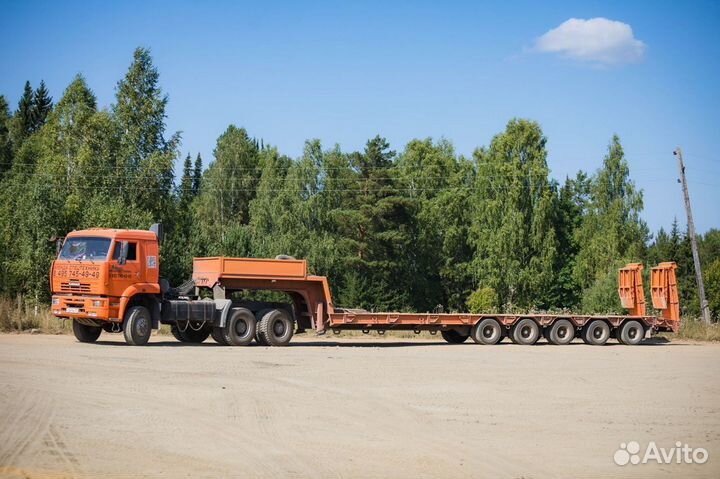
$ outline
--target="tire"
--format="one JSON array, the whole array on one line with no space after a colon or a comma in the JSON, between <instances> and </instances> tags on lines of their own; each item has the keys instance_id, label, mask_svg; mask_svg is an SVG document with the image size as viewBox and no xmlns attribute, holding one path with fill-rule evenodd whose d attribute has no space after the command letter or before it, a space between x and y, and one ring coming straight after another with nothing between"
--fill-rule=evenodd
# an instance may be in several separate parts
<instances>
[{"instance_id":1,"label":"tire","mask_svg":"<svg viewBox=\"0 0 720 479\"><path fill-rule=\"evenodd\" d=\"M225 340L223 333L223 329L218 327L214 327L213 329L212 327L211 335L214 341L219 344L224 346L228 346L228 344Z\"/></svg>"},{"instance_id":2,"label":"tire","mask_svg":"<svg viewBox=\"0 0 720 479\"><path fill-rule=\"evenodd\" d=\"M441 335L446 342L450 344L461 344L465 342L470 336L462 334L455 330L450 330L441 330Z\"/></svg>"},{"instance_id":3,"label":"tire","mask_svg":"<svg viewBox=\"0 0 720 479\"><path fill-rule=\"evenodd\" d=\"M177 339L182 342L199 344L205 341L209 337L212 328L205 324L201 326L198 330L193 329L191 324L186 324L184 330L180 329L178 325L173 325L171 331L176 338Z\"/></svg>"},{"instance_id":4,"label":"tire","mask_svg":"<svg viewBox=\"0 0 720 479\"><path fill-rule=\"evenodd\" d=\"M258 327L256 328L255 339L257 344L261 346L269 346L267 340L261 333L259 326L260 322L265 315L273 309L270 308L266 308L256 312L255 315L257 321Z\"/></svg>"},{"instance_id":5,"label":"tire","mask_svg":"<svg viewBox=\"0 0 720 479\"><path fill-rule=\"evenodd\" d=\"M245 308L237 308L232 310L225 326L222 330L223 338L228 345L235 346L245 346L249 344L255 336L257 324L256 318L251 311Z\"/></svg>"},{"instance_id":6,"label":"tire","mask_svg":"<svg viewBox=\"0 0 720 479\"><path fill-rule=\"evenodd\" d=\"M583 327L582 337L586 344L598 346L604 345L610 337L610 328L607 322L600 320L594 320Z\"/></svg>"},{"instance_id":7,"label":"tire","mask_svg":"<svg viewBox=\"0 0 720 479\"><path fill-rule=\"evenodd\" d=\"M471 331L472 340L478 344L491 345L497 344L503 338L503 328L494 318L485 318L474 326Z\"/></svg>"},{"instance_id":8,"label":"tire","mask_svg":"<svg viewBox=\"0 0 720 479\"><path fill-rule=\"evenodd\" d=\"M547 329L546 338L549 343L556 345L565 345L571 343L575 337L575 327L571 321L566 319L558 319Z\"/></svg>"},{"instance_id":9,"label":"tire","mask_svg":"<svg viewBox=\"0 0 720 479\"><path fill-rule=\"evenodd\" d=\"M645 330L643 325L639 321L631 320L622 325L618 333L618 339L622 344L629 345L638 345L644 338Z\"/></svg>"},{"instance_id":10,"label":"tire","mask_svg":"<svg viewBox=\"0 0 720 479\"><path fill-rule=\"evenodd\" d=\"M273 309L266 313L258 325L258 337L265 341L271 346L286 346L290 341L293 335L294 322L285 310L277 309Z\"/></svg>"},{"instance_id":11,"label":"tire","mask_svg":"<svg viewBox=\"0 0 720 479\"><path fill-rule=\"evenodd\" d=\"M175 339L181 342L185 341L179 330L178 326L175 324L171 326L171 332Z\"/></svg>"},{"instance_id":12,"label":"tire","mask_svg":"<svg viewBox=\"0 0 720 479\"><path fill-rule=\"evenodd\" d=\"M143 306L133 306L126 311L123 328L124 335L125 339L128 344L138 346L147 344L152 331L152 321L149 311Z\"/></svg>"},{"instance_id":13,"label":"tire","mask_svg":"<svg viewBox=\"0 0 720 479\"><path fill-rule=\"evenodd\" d=\"M536 343L540 337L541 331L539 325L533 320L529 318L523 318L517 322L513 328L511 333L515 343L523 345L532 345Z\"/></svg>"},{"instance_id":14,"label":"tire","mask_svg":"<svg viewBox=\"0 0 720 479\"><path fill-rule=\"evenodd\" d=\"M76 320L73 320L72 323L73 332L76 338L79 342L88 343L94 343L99 337L102 331L102 327L90 326L80 323Z\"/></svg>"}]
</instances>

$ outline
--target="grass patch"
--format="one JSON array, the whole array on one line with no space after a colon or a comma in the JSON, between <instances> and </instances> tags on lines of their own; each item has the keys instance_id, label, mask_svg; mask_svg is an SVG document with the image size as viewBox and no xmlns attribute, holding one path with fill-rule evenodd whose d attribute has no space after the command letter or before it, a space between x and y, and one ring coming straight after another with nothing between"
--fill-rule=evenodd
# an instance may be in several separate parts
<instances>
[{"instance_id":1,"label":"grass patch","mask_svg":"<svg viewBox=\"0 0 720 479\"><path fill-rule=\"evenodd\" d=\"M51 334L57 334L71 332L71 324L67 321L64 322L51 315L48 305L38 304L19 295L16 299L12 299L5 297L0 297L0 331L5 332L19 332L35 330Z\"/></svg>"},{"instance_id":2,"label":"grass patch","mask_svg":"<svg viewBox=\"0 0 720 479\"><path fill-rule=\"evenodd\" d=\"M720 323L714 323L708 324L703 321L695 319L685 318L681 320L681 321L678 333L675 335L670 335L669 338L676 337L674 338L702 341L720 341Z\"/></svg>"}]
</instances>

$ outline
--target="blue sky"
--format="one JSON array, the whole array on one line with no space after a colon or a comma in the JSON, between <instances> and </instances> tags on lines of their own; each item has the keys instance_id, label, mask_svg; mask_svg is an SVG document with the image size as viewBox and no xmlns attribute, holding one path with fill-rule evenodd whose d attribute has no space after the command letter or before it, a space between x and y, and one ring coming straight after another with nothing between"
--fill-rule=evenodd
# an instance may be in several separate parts
<instances>
[{"instance_id":1,"label":"blue sky","mask_svg":"<svg viewBox=\"0 0 720 479\"><path fill-rule=\"evenodd\" d=\"M116 82L124 75L136 46L150 47L165 91L169 96L168 131L182 130L182 153L199 151L208 162L217 137L231 123L246 127L251 134L277 146L284 153L298 157L307 138L320 138L327 148L338 142L345 151L362 148L368 138L381 133L400 151L411 138L444 137L452 141L458 152L469 156L475 147L488 144L512 116L539 121L548 139L551 176L562 179L580 169L597 170L613 132L621 136L634 180L645 192L644 217L653 231L670 225L674 217L686 223L673 148L683 146L698 231L720 226L720 85L720 2L404 2L250 3L220 2L24 2L4 3L0 20L0 90L15 107L26 79L35 86L43 78L56 101L76 73L83 73L103 107L112 104ZM610 21L564 23L572 18L584 20L602 18Z\"/></svg>"}]
</instances>

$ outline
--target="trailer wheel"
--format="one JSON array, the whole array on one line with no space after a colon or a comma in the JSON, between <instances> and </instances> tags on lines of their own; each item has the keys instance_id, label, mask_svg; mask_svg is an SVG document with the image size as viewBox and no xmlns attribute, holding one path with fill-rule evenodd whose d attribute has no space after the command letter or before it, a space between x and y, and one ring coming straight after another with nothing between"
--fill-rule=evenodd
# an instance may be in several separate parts
<instances>
[{"instance_id":1,"label":"trailer wheel","mask_svg":"<svg viewBox=\"0 0 720 479\"><path fill-rule=\"evenodd\" d=\"M92 343L96 341L102 332L102 328L100 327L84 325L76 320L72 321L73 332L76 338L79 342L88 343Z\"/></svg>"},{"instance_id":2,"label":"trailer wheel","mask_svg":"<svg viewBox=\"0 0 720 479\"><path fill-rule=\"evenodd\" d=\"M234 346L244 346L249 344L254 339L257 324L256 319L250 310L243 308L238 308L233 310L227 321L226 325L223 329L223 336L227 344Z\"/></svg>"},{"instance_id":3,"label":"trailer wheel","mask_svg":"<svg viewBox=\"0 0 720 479\"><path fill-rule=\"evenodd\" d=\"M503 330L499 323L494 318L485 318L474 326L471 332L471 334L473 341L479 344L492 345L496 344L503 338Z\"/></svg>"},{"instance_id":4,"label":"trailer wheel","mask_svg":"<svg viewBox=\"0 0 720 479\"><path fill-rule=\"evenodd\" d=\"M622 325L618 334L618 339L622 344L631 345L636 345L640 343L644 337L644 327L639 321L631 320Z\"/></svg>"},{"instance_id":5,"label":"trailer wheel","mask_svg":"<svg viewBox=\"0 0 720 479\"><path fill-rule=\"evenodd\" d=\"M599 346L600 345L604 345L608 340L610 336L610 327L604 320L593 320L583 328L581 336L583 340L586 344Z\"/></svg>"},{"instance_id":6,"label":"trailer wheel","mask_svg":"<svg viewBox=\"0 0 720 479\"><path fill-rule=\"evenodd\" d=\"M214 327L211 331L211 335L214 341L219 344L224 346L228 346L228 344L225 340L223 333L223 329L218 327Z\"/></svg>"},{"instance_id":7,"label":"trailer wheel","mask_svg":"<svg viewBox=\"0 0 720 479\"><path fill-rule=\"evenodd\" d=\"M511 333L515 343L525 345L531 345L536 343L540 336L540 328L536 322L529 318L523 318L517 322L513 328Z\"/></svg>"},{"instance_id":8,"label":"trailer wheel","mask_svg":"<svg viewBox=\"0 0 720 479\"><path fill-rule=\"evenodd\" d=\"M147 344L152 331L152 323L149 311L143 306L133 306L127 310L124 321L123 330L125 339L128 344L138 346Z\"/></svg>"},{"instance_id":9,"label":"trailer wheel","mask_svg":"<svg viewBox=\"0 0 720 479\"><path fill-rule=\"evenodd\" d=\"M575 328L572 322L566 319L560 319L555 321L547 331L546 337L549 343L556 345L566 345L573 341L575 334Z\"/></svg>"},{"instance_id":10,"label":"trailer wheel","mask_svg":"<svg viewBox=\"0 0 720 479\"><path fill-rule=\"evenodd\" d=\"M470 336L462 334L455 330L449 329L451 330L444 330L440 331L442 337L447 343L452 344L461 344L465 342Z\"/></svg>"},{"instance_id":11,"label":"trailer wheel","mask_svg":"<svg viewBox=\"0 0 720 479\"><path fill-rule=\"evenodd\" d=\"M279 309L273 309L266 313L258 325L258 337L265 341L271 346L284 346L289 343L293 335L293 321L285 310Z\"/></svg>"}]
</instances>

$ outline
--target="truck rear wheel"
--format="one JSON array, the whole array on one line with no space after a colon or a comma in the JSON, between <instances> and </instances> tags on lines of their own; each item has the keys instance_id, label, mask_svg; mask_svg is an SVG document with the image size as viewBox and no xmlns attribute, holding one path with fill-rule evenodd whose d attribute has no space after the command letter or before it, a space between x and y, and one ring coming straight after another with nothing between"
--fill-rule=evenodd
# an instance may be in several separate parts
<instances>
[{"instance_id":1,"label":"truck rear wheel","mask_svg":"<svg viewBox=\"0 0 720 479\"><path fill-rule=\"evenodd\" d=\"M100 327L84 325L76 320L73 320L72 323L73 332L76 338L79 342L88 343L92 343L96 341L102 332L102 328Z\"/></svg>"},{"instance_id":2,"label":"truck rear wheel","mask_svg":"<svg viewBox=\"0 0 720 479\"><path fill-rule=\"evenodd\" d=\"M610 327L604 320L593 320L583 328L582 335L582 339L586 344L599 346L600 345L604 345L610 337Z\"/></svg>"},{"instance_id":3,"label":"truck rear wheel","mask_svg":"<svg viewBox=\"0 0 720 479\"><path fill-rule=\"evenodd\" d=\"M497 344L502 338L503 330L499 323L494 318L485 318L474 326L471 332L471 334L473 341L479 344L492 345Z\"/></svg>"},{"instance_id":4,"label":"truck rear wheel","mask_svg":"<svg viewBox=\"0 0 720 479\"><path fill-rule=\"evenodd\" d=\"M213 329L212 327L211 335L214 341L219 344L225 346L229 345L228 344L224 337L223 330L223 328L215 327Z\"/></svg>"},{"instance_id":5,"label":"truck rear wheel","mask_svg":"<svg viewBox=\"0 0 720 479\"><path fill-rule=\"evenodd\" d=\"M572 322L566 319L559 319L554 322L547 332L547 339L549 343L556 345L565 345L571 343L575 336L575 328Z\"/></svg>"},{"instance_id":6,"label":"truck rear wheel","mask_svg":"<svg viewBox=\"0 0 720 479\"><path fill-rule=\"evenodd\" d=\"M450 344L461 344L465 342L469 337L469 335L462 334L455 330L449 329L451 330L442 330L441 335L446 342Z\"/></svg>"},{"instance_id":7,"label":"truck rear wheel","mask_svg":"<svg viewBox=\"0 0 720 479\"><path fill-rule=\"evenodd\" d=\"M622 325L618 333L618 339L622 344L631 345L636 345L640 343L644 337L644 327L639 321L631 320Z\"/></svg>"},{"instance_id":8,"label":"truck rear wheel","mask_svg":"<svg viewBox=\"0 0 720 479\"><path fill-rule=\"evenodd\" d=\"M523 318L518 321L512 329L512 336L515 343L525 345L531 345L536 343L540 336L540 328L536 322L529 318Z\"/></svg>"},{"instance_id":9,"label":"truck rear wheel","mask_svg":"<svg viewBox=\"0 0 720 479\"><path fill-rule=\"evenodd\" d=\"M128 309L125 315L123 327L124 336L127 343L131 345L145 345L149 340L152 330L152 323L149 311L143 306L133 306Z\"/></svg>"},{"instance_id":10,"label":"truck rear wheel","mask_svg":"<svg viewBox=\"0 0 720 479\"><path fill-rule=\"evenodd\" d=\"M273 309L265 314L258 325L258 337L265 341L271 346L284 346L289 343L294 333L293 329L294 323L286 311L279 309Z\"/></svg>"},{"instance_id":11,"label":"truck rear wheel","mask_svg":"<svg viewBox=\"0 0 720 479\"><path fill-rule=\"evenodd\" d=\"M185 323L184 329L181 329L177 324L172 326L171 331L174 337L181 342L194 343L201 343L207 339L211 332L211 328L199 321Z\"/></svg>"},{"instance_id":12,"label":"truck rear wheel","mask_svg":"<svg viewBox=\"0 0 720 479\"><path fill-rule=\"evenodd\" d=\"M228 345L237 346L244 346L250 344L255 335L257 323L255 317L251 311L245 308L238 308L233 310L227 321L225 326L222 331L224 339Z\"/></svg>"}]
</instances>

